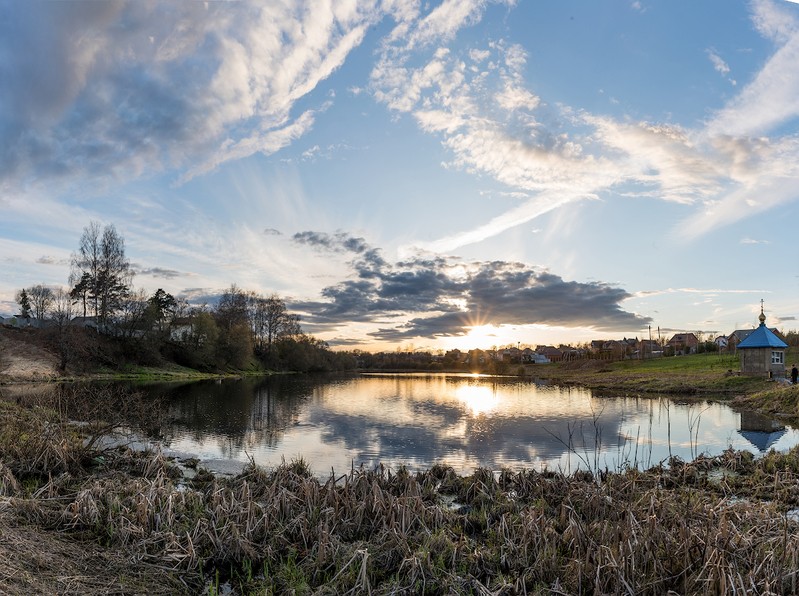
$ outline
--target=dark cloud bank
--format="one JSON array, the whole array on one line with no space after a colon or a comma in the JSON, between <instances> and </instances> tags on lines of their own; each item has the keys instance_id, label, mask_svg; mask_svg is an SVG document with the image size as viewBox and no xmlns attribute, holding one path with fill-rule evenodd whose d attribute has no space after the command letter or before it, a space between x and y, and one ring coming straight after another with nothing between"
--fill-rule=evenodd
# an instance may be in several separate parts
<instances>
[{"instance_id":1,"label":"dark cloud bank","mask_svg":"<svg viewBox=\"0 0 799 596\"><path fill-rule=\"evenodd\" d=\"M352 255L353 278L322 289L323 301L293 302L290 307L303 312L303 325L315 332L328 330L351 321L375 323L386 326L371 334L375 340L394 342L418 337L431 339L466 334L471 326L488 324L505 325L543 324L570 327L584 326L609 331L642 329L652 320L626 311L619 305L631 295L622 289L602 283L583 283L565 280L559 276L522 263L500 261L466 262L451 257L417 258L391 263L383 259L378 249L372 247L363 239L343 233L329 234L307 231L293 235L294 242L325 251ZM412 319L400 323L397 319L408 316Z\"/></svg>"}]
</instances>

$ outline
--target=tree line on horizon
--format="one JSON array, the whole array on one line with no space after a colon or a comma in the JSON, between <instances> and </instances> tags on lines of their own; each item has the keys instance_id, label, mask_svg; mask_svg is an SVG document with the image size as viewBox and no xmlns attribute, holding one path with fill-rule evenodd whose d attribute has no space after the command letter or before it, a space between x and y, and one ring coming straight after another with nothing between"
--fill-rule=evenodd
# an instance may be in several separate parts
<instances>
[{"instance_id":1,"label":"tree line on horizon","mask_svg":"<svg viewBox=\"0 0 799 596\"><path fill-rule=\"evenodd\" d=\"M160 288L150 295L132 285L134 273L126 256L124 239L112 223L103 227L97 222L91 222L83 230L78 249L71 257L68 288L51 288L41 284L21 289L16 295L21 317L36 319L47 323L46 328L59 354L62 369L86 362L86 357L104 364L127 364L156 365L169 361L203 371L240 370L254 368L301 371L350 369L355 365L351 355L331 351L326 343L303 332L298 315L289 312L283 299L275 293L266 296L231 285L214 305L191 305L185 297L176 297Z\"/></svg>"}]
</instances>

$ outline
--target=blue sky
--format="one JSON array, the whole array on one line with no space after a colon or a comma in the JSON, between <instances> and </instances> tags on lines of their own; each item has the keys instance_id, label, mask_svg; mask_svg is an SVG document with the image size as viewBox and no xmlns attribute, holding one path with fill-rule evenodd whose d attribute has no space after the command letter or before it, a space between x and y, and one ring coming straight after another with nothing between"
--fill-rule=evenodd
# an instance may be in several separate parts
<instances>
[{"instance_id":1,"label":"blue sky","mask_svg":"<svg viewBox=\"0 0 799 596\"><path fill-rule=\"evenodd\" d=\"M231 284L266 294L278 292L302 318L303 328L336 346L372 349L478 347L579 341L690 330L712 336L755 325L763 298L770 324L791 331L799 314L796 238L799 211L799 4L782 0L675 2L658 1L542 2L514 0L238 2L0 2L0 313L12 314L15 291L34 284L66 286L70 255L89 221L114 224L125 239L136 287L151 292L160 287L197 303L210 302Z\"/></svg>"}]
</instances>

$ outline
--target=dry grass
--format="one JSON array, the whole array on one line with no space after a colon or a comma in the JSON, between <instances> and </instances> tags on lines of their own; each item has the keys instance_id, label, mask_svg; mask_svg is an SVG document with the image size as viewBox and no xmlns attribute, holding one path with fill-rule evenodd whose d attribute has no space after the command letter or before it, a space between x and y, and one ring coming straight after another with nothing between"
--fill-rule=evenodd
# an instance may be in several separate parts
<instances>
[{"instance_id":1,"label":"dry grass","mask_svg":"<svg viewBox=\"0 0 799 596\"><path fill-rule=\"evenodd\" d=\"M0 383L5 380L26 381L44 381L58 377L58 358L49 350L40 333L32 329L22 329L0 328Z\"/></svg>"},{"instance_id":2,"label":"dry grass","mask_svg":"<svg viewBox=\"0 0 799 596\"><path fill-rule=\"evenodd\" d=\"M168 568L196 588L199 577L231 579L238 593L318 593L322 594L459 593L492 594L557 593L712 594L727 593L795 593L799 545L799 527L785 518L784 511L798 502L799 455L770 456L761 462L738 452L689 464L675 460L670 467L601 476L505 471L497 476L485 469L463 478L444 466L419 474L356 470L320 483L300 461L266 471L252 466L233 480L212 479L189 488L178 488L170 464L158 455L145 456L119 452L83 481L57 479L38 491L38 498L8 500L5 506L34 527L103 545L107 550L155 568ZM460 509L445 507L443 496L453 496ZM714 483L710 470L728 474Z\"/></svg>"},{"instance_id":3,"label":"dry grass","mask_svg":"<svg viewBox=\"0 0 799 596\"><path fill-rule=\"evenodd\" d=\"M3 500L0 504L0 591L4 594L74 594L79 595L150 594L172 595L190 592L190 588L177 572L163 565L143 561L128 551L104 547L93 541L84 541L63 532L48 531L18 519L17 511L21 508L18 502ZM197 578L194 585L201 586L201 580Z\"/></svg>"},{"instance_id":4,"label":"dry grass","mask_svg":"<svg viewBox=\"0 0 799 596\"><path fill-rule=\"evenodd\" d=\"M220 479L204 473L189 482L161 455L115 450L88 457L83 443L62 442L45 457L33 454L43 443L31 442L24 448L0 439L0 591L8 593L182 593L215 592L222 581L241 594L663 594L798 593L799 525L784 514L799 504L799 451L759 458L733 451L688 463L677 460L651 470L600 474L477 470L468 477L457 476L451 468L438 465L423 473L356 470L319 481L301 460L268 471L252 466L233 479ZM0 418L6 434L46 432L47 420L8 405Z\"/></svg>"}]
</instances>

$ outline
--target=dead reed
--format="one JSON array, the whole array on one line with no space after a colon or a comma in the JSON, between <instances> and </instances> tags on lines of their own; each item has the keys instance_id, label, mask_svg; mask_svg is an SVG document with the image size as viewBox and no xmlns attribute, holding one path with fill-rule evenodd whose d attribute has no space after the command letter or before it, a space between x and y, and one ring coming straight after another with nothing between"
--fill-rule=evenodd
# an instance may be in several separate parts
<instances>
[{"instance_id":1,"label":"dead reed","mask_svg":"<svg viewBox=\"0 0 799 596\"><path fill-rule=\"evenodd\" d=\"M676 459L646 471L593 474L479 469L465 478L443 465L424 472L357 469L319 481L303 461L292 461L269 471L251 465L232 480L200 475L197 480L183 480L172 463L156 453L143 454L117 450L71 460L71 467L48 455L35 460L6 441L0 441L0 518L7 527L34 529L69 543L86 541L121 560L137 562L179 578L186 592L215 591L218 582L228 581L236 593L281 594L661 594L798 593L799 525L785 514L799 504L799 450L757 458L731 450L717 457L685 462ZM32 468L43 472L45 459L57 469L33 484L24 478ZM58 449L84 449L84 444L67 442ZM0 541L0 562L8 549ZM23 466L13 458L27 457Z\"/></svg>"}]
</instances>

